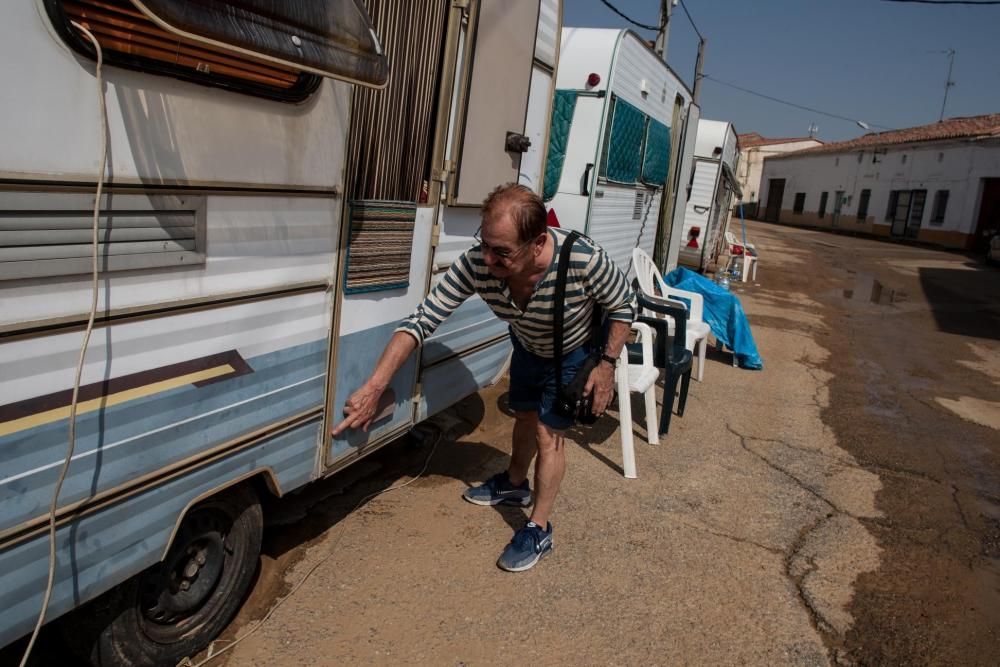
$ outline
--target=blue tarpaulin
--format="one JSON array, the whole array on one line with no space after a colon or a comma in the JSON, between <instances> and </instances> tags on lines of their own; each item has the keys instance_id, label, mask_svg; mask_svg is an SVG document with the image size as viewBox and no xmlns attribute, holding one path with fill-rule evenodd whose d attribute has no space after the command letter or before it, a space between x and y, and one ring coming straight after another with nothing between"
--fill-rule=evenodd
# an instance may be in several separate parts
<instances>
[{"instance_id":1,"label":"blue tarpaulin","mask_svg":"<svg viewBox=\"0 0 1000 667\"><path fill-rule=\"evenodd\" d=\"M734 352L739 366L746 369L762 370L763 364L752 336L749 324L739 299L731 292L708 279L690 270L680 267L663 276L665 283L669 286L703 295L704 299L704 307L703 318L710 327L717 340Z\"/></svg>"}]
</instances>

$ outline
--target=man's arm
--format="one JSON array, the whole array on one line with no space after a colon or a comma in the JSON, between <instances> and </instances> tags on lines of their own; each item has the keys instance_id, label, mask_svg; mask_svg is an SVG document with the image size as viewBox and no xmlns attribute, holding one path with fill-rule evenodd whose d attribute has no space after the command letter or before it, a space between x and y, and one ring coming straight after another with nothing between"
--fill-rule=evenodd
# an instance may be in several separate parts
<instances>
[{"instance_id":1,"label":"man's arm","mask_svg":"<svg viewBox=\"0 0 1000 667\"><path fill-rule=\"evenodd\" d=\"M608 310L608 340L602 353L617 360L630 334L631 322L635 320L636 310L635 297L628 285L625 276L603 249L595 244L594 251L586 269L585 280L586 290L598 304ZM592 371L585 388L586 395L594 392L593 412L597 415L603 414L612 398L614 385L614 363L603 361Z\"/></svg>"},{"instance_id":2,"label":"man's arm","mask_svg":"<svg viewBox=\"0 0 1000 667\"><path fill-rule=\"evenodd\" d=\"M417 339L408 333L396 331L380 358L372 375L346 402L343 410L345 417L341 422L331 429L330 436L335 437L347 429L359 427L367 431L377 411L379 400L394 375L417 346Z\"/></svg>"},{"instance_id":3,"label":"man's arm","mask_svg":"<svg viewBox=\"0 0 1000 667\"><path fill-rule=\"evenodd\" d=\"M613 394L615 365L603 359L592 371L585 387L585 396L594 393L593 411L598 416L604 413L611 401ZM603 353L617 360L630 334L631 327L628 323L612 319L609 323L608 340Z\"/></svg>"},{"instance_id":4,"label":"man's arm","mask_svg":"<svg viewBox=\"0 0 1000 667\"><path fill-rule=\"evenodd\" d=\"M469 297L474 293L474 273L471 261L466 253L458 258L415 311L400 324L379 360L371 377L349 398L344 407L345 419L331 429L330 434L335 437L347 429L362 427L366 432L378 409L379 400L395 374L418 345L431 335L441 323Z\"/></svg>"}]
</instances>

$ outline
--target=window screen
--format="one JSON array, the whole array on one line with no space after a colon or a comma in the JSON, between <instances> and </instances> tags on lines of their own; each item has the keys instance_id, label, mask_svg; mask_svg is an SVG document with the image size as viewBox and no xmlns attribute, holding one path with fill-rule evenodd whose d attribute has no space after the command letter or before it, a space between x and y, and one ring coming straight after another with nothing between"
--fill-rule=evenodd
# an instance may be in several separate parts
<instances>
[{"instance_id":1,"label":"window screen","mask_svg":"<svg viewBox=\"0 0 1000 667\"><path fill-rule=\"evenodd\" d=\"M70 275L90 273L92 265L93 196L73 193L41 193L5 192L0 195L0 280ZM99 223L98 265L101 272L159 267L188 266L204 263L204 228L205 210L203 197L160 195L155 196L110 194L103 197Z\"/></svg>"},{"instance_id":2,"label":"window screen","mask_svg":"<svg viewBox=\"0 0 1000 667\"><path fill-rule=\"evenodd\" d=\"M554 97L548 149L545 168L543 197L545 201L550 201L556 195L566 154L567 145L577 98L577 91L567 90L557 90Z\"/></svg>"},{"instance_id":3,"label":"window screen","mask_svg":"<svg viewBox=\"0 0 1000 667\"><path fill-rule=\"evenodd\" d=\"M659 186L665 184L667 178L670 158L670 148L671 144L670 127L654 119L650 118L647 126L641 177L645 183Z\"/></svg>"},{"instance_id":4,"label":"window screen","mask_svg":"<svg viewBox=\"0 0 1000 667\"><path fill-rule=\"evenodd\" d=\"M611 117L608 129L605 134L604 149L602 156L600 174L610 181L629 184L635 183L640 175L641 153L646 117L642 112L628 103L613 97L609 113Z\"/></svg>"}]
</instances>

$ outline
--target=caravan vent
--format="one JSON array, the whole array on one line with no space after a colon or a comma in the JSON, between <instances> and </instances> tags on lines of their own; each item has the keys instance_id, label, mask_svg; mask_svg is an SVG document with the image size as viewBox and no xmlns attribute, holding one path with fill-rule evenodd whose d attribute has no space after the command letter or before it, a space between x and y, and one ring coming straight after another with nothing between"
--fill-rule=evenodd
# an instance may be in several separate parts
<instances>
[{"instance_id":1,"label":"caravan vent","mask_svg":"<svg viewBox=\"0 0 1000 667\"><path fill-rule=\"evenodd\" d=\"M408 287L416 210L415 205L397 202L361 201L351 203L350 232L346 266L344 293L368 292Z\"/></svg>"},{"instance_id":2,"label":"caravan vent","mask_svg":"<svg viewBox=\"0 0 1000 667\"><path fill-rule=\"evenodd\" d=\"M220 86L285 101L301 101L319 86L319 77L278 65L267 63L227 50L207 45L169 33L154 23L126 0L47 0L46 4L54 24L66 41L78 51L90 56L93 50L90 44L70 22L75 21L90 29L101 45L108 63L132 69L170 75L204 84Z\"/></svg>"},{"instance_id":3,"label":"caravan vent","mask_svg":"<svg viewBox=\"0 0 1000 667\"><path fill-rule=\"evenodd\" d=\"M635 199L632 218L634 220L639 220L642 216L642 211L645 201L645 191L637 191L635 194Z\"/></svg>"},{"instance_id":4,"label":"caravan vent","mask_svg":"<svg viewBox=\"0 0 1000 667\"><path fill-rule=\"evenodd\" d=\"M0 197L0 280L86 274L92 270L93 195L69 193L45 193L1 192ZM98 263L100 272L204 264L204 197L154 196L106 194L103 199L99 223Z\"/></svg>"}]
</instances>

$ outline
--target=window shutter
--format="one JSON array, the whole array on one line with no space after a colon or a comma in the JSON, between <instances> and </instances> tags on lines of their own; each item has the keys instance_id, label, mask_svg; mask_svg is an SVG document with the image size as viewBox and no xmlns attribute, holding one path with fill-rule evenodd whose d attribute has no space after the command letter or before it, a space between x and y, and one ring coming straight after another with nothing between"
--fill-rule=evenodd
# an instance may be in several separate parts
<instances>
[{"instance_id":1,"label":"window shutter","mask_svg":"<svg viewBox=\"0 0 1000 667\"><path fill-rule=\"evenodd\" d=\"M70 193L40 193L0 192L0 280L72 275L90 273L92 264L92 243L93 195ZM98 267L101 272L160 267L195 265L204 263L204 197L155 196L110 194L105 196L99 219Z\"/></svg>"}]
</instances>

